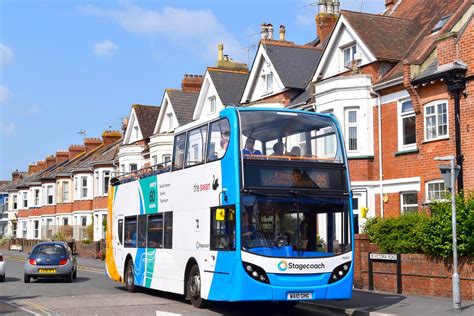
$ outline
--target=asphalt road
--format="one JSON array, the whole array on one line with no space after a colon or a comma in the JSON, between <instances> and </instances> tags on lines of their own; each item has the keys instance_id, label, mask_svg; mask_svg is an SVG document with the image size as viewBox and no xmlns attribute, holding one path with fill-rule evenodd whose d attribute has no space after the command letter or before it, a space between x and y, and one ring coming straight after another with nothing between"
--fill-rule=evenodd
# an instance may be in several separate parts
<instances>
[{"instance_id":1,"label":"asphalt road","mask_svg":"<svg viewBox=\"0 0 474 316\"><path fill-rule=\"evenodd\" d=\"M207 309L196 309L184 300L183 296L166 293L158 291L143 289L137 293L129 293L125 291L122 285L109 279L102 273L80 270L78 272L78 278L72 283L66 283L60 280L37 280L25 285L23 281L23 262L9 258L6 258L7 270L5 283L0 283L0 314L16 315L134 315L139 312L141 316L149 315L160 316L189 315L293 315L312 316L334 315L334 311L317 309L301 304L292 309L287 309L272 303L216 303Z\"/></svg>"}]
</instances>

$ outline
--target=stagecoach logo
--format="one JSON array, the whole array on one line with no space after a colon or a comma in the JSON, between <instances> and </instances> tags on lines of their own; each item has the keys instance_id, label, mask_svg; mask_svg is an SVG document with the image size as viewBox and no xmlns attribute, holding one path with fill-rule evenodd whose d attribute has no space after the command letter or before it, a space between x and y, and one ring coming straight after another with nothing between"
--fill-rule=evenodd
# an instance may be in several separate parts
<instances>
[{"instance_id":1,"label":"stagecoach logo","mask_svg":"<svg viewBox=\"0 0 474 316\"><path fill-rule=\"evenodd\" d=\"M293 262L288 263L284 260L283 260L279 262L277 266L280 271L286 271L287 269L292 270L300 270L298 271L306 270L311 269L309 270L320 269L324 269L325 265L322 263L308 263L303 264L291 263Z\"/></svg>"},{"instance_id":2,"label":"stagecoach logo","mask_svg":"<svg viewBox=\"0 0 474 316\"><path fill-rule=\"evenodd\" d=\"M278 268L280 271L284 271L286 270L288 266L286 261L284 260L280 261L278 264Z\"/></svg>"}]
</instances>

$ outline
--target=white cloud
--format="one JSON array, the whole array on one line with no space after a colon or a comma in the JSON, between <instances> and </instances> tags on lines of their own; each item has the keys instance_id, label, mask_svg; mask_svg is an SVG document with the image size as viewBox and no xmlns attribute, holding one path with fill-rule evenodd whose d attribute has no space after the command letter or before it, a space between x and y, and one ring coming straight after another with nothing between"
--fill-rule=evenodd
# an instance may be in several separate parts
<instances>
[{"instance_id":1,"label":"white cloud","mask_svg":"<svg viewBox=\"0 0 474 316\"><path fill-rule=\"evenodd\" d=\"M16 126L14 122L7 123L0 121L0 134L5 136L9 136L13 134L14 133L16 129Z\"/></svg>"},{"instance_id":2,"label":"white cloud","mask_svg":"<svg viewBox=\"0 0 474 316\"><path fill-rule=\"evenodd\" d=\"M108 56L113 54L118 50L118 46L113 42L109 40L104 40L104 41L94 44L93 50L95 55L102 56Z\"/></svg>"},{"instance_id":3,"label":"white cloud","mask_svg":"<svg viewBox=\"0 0 474 316\"><path fill-rule=\"evenodd\" d=\"M11 91L6 87L2 85L0 85L0 103L3 103L7 101L12 95Z\"/></svg>"},{"instance_id":4,"label":"white cloud","mask_svg":"<svg viewBox=\"0 0 474 316\"><path fill-rule=\"evenodd\" d=\"M0 44L0 68L3 68L9 65L13 64L14 60L14 54L12 49L6 45Z\"/></svg>"},{"instance_id":5,"label":"white cloud","mask_svg":"<svg viewBox=\"0 0 474 316\"><path fill-rule=\"evenodd\" d=\"M131 33L142 35L152 35L164 37L171 39L174 43L182 46L205 58L217 55L217 43L224 43L226 52L235 60L239 60L243 58L245 54L241 48L243 47L232 34L227 31L225 25L218 20L210 10L191 10L166 6L159 10L148 10L136 5L124 4L120 9L114 10L106 10L93 5L80 6L79 10L87 14L93 15L114 20L125 30Z\"/></svg>"}]
</instances>

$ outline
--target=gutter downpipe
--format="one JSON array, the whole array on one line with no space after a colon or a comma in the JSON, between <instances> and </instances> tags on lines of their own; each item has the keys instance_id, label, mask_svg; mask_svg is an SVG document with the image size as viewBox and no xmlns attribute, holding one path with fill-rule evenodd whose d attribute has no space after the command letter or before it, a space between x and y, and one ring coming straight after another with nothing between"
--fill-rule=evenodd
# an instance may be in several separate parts
<instances>
[{"instance_id":1,"label":"gutter downpipe","mask_svg":"<svg viewBox=\"0 0 474 316\"><path fill-rule=\"evenodd\" d=\"M379 154L379 177L380 199L380 204L381 218L385 217L384 216L383 187L383 164L382 143L382 133L381 126L382 128L381 120L382 122L381 107L381 99L380 95L377 91L376 93L377 97L378 109L378 140L379 144L378 148Z\"/></svg>"}]
</instances>

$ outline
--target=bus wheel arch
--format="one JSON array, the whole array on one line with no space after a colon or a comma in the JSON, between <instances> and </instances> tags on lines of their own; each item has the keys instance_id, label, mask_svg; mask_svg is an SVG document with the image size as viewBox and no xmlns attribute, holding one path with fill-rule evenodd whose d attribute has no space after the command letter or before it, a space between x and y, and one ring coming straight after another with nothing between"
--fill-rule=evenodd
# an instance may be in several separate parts
<instances>
[{"instance_id":1,"label":"bus wheel arch","mask_svg":"<svg viewBox=\"0 0 474 316\"><path fill-rule=\"evenodd\" d=\"M209 303L207 300L203 299L201 295L202 291L202 278L200 272L199 266L194 259L194 263L191 261L187 261L190 267L186 274L187 275L186 280L186 297L190 300L192 305L197 308L203 308L207 307Z\"/></svg>"}]
</instances>

